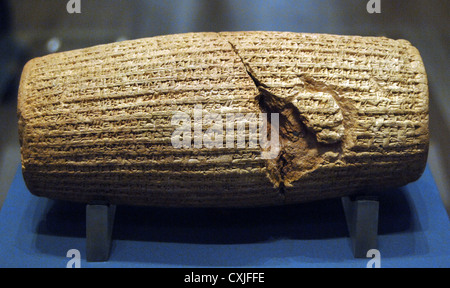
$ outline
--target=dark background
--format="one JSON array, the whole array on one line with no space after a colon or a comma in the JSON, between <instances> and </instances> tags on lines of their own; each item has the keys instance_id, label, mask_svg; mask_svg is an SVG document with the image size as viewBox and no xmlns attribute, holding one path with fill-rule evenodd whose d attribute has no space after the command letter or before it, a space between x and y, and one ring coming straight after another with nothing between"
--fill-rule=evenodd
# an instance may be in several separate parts
<instances>
[{"instance_id":1,"label":"dark background","mask_svg":"<svg viewBox=\"0 0 450 288\"><path fill-rule=\"evenodd\" d=\"M450 211L450 177L449 156L450 106L448 73L449 61L449 39L450 1L444 0L381 0L381 14L369 14L366 9L367 0L281 0L275 1L219 0L176 0L172 1L150 0L81 0L81 14L69 14L65 8L69 0L0 0L0 193L0 208L20 160L17 132L16 107L17 82L24 63L27 59L53 52L79 48L121 40L184 32L262 30L381 36L397 39L401 38L409 40L421 53L428 73L430 89L430 118L431 142L428 162L448 211Z\"/></svg>"}]
</instances>

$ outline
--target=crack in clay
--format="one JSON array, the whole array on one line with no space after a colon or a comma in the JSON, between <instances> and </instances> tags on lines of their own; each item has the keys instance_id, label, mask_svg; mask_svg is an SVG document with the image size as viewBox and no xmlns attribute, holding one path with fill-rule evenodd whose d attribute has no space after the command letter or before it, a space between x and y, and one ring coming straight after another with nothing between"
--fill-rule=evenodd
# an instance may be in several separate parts
<instances>
[{"instance_id":1,"label":"crack in clay","mask_svg":"<svg viewBox=\"0 0 450 288\"><path fill-rule=\"evenodd\" d=\"M303 82L303 86L296 86L300 91L295 95L289 95L285 97L278 96L270 87L259 80L250 66L241 56L235 45L227 40L243 65L247 74L252 80L259 92L255 98L264 113L279 113L279 121L280 151L278 157L267 160L268 177L278 189L281 198L285 200L285 189L307 174L315 170L325 163L335 162L339 160L342 154L342 140L344 136L343 115L339 115L334 126L321 127L319 123L314 123L306 108L304 114L298 107L302 107L301 96L306 93L320 93L330 95L327 100L337 107L331 107L341 113L342 105L338 95L332 88L305 75L299 75L299 80ZM268 120L268 133L270 134L271 125ZM337 131L327 131L331 129Z\"/></svg>"},{"instance_id":2,"label":"crack in clay","mask_svg":"<svg viewBox=\"0 0 450 288\"><path fill-rule=\"evenodd\" d=\"M263 84L258 80L254 74L254 73L249 65L245 63L244 59L241 56L238 51L236 47L231 41L227 40L226 40L231 47L236 56L240 59L240 61L244 67L246 72L248 75L252 80L257 88L259 89L259 87L264 87L264 84Z\"/></svg>"}]
</instances>

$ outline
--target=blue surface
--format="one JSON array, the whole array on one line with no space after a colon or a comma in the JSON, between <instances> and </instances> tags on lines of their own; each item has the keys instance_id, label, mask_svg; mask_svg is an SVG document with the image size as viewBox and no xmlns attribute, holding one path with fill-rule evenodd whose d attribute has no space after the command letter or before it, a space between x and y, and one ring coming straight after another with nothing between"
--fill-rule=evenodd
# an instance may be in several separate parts
<instances>
[{"instance_id":1,"label":"blue surface","mask_svg":"<svg viewBox=\"0 0 450 288\"><path fill-rule=\"evenodd\" d=\"M78 249L81 253L81 267L290 267L365 267L369 259L354 259L340 199L336 199L282 207L243 209L172 209L118 206L113 236L113 246L110 261L102 263L89 263L85 261L85 205L50 200L31 195L25 185L19 168L0 214L0 267L65 267L69 260L66 256L68 249ZM381 253L381 267L450 267L450 224L430 171L427 167L421 179L404 187L383 192L380 197L379 249Z\"/></svg>"}]
</instances>

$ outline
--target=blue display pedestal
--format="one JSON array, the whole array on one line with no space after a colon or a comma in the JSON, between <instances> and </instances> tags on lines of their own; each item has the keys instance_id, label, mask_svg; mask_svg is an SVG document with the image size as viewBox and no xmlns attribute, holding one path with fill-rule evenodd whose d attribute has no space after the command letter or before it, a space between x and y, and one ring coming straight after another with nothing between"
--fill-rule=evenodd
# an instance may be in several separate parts
<instances>
[{"instance_id":1,"label":"blue display pedestal","mask_svg":"<svg viewBox=\"0 0 450 288\"><path fill-rule=\"evenodd\" d=\"M352 267L365 268L370 259L354 259L341 200L337 199L280 207L241 209L175 209L117 206L111 254L108 262L93 263L86 261L86 205L57 201L31 196L25 185L19 168L0 214L0 267L64 267L74 259L66 257L69 250L81 252L80 267ZM379 193L379 212L378 245L381 267L450 267L450 224L431 173L428 167L419 180L404 187Z\"/></svg>"}]
</instances>

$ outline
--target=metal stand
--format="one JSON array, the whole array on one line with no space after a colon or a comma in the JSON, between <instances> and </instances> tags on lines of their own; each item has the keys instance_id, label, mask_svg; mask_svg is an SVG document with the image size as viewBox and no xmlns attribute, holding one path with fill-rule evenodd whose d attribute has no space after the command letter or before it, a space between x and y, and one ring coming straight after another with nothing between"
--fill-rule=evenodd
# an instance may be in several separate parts
<instances>
[{"instance_id":1,"label":"metal stand","mask_svg":"<svg viewBox=\"0 0 450 288\"><path fill-rule=\"evenodd\" d=\"M376 197L368 196L361 196L354 199L347 197L342 197L342 202L345 214L347 224L352 244L353 252L355 258L367 258L367 252L372 249L377 249L378 245L377 239L378 229L379 202Z\"/></svg>"},{"instance_id":2,"label":"metal stand","mask_svg":"<svg viewBox=\"0 0 450 288\"><path fill-rule=\"evenodd\" d=\"M368 250L377 249L378 245L377 241L378 227L379 202L377 198L372 196L360 196L354 199L347 197L342 197L342 201L353 250L354 258L366 258ZM93 204L86 205L86 240L87 262L103 262L109 259L112 241L112 233L116 207L115 205Z\"/></svg>"},{"instance_id":3,"label":"metal stand","mask_svg":"<svg viewBox=\"0 0 450 288\"><path fill-rule=\"evenodd\" d=\"M86 205L86 244L87 262L102 262L108 260L110 254L112 239L112 232L116 206L112 205Z\"/></svg>"}]
</instances>

